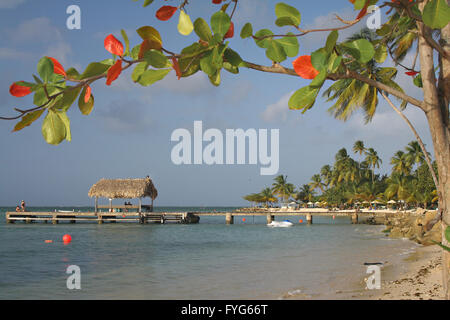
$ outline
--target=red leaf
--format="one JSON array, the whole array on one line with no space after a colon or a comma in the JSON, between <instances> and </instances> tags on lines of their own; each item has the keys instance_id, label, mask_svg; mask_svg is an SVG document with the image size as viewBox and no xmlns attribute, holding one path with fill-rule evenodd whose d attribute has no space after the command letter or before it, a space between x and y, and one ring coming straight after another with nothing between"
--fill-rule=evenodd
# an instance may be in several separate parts
<instances>
[{"instance_id":1,"label":"red leaf","mask_svg":"<svg viewBox=\"0 0 450 320\"><path fill-rule=\"evenodd\" d=\"M174 14L177 10L179 8L172 6L162 6L156 13L156 18L160 20L165 21L169 20Z\"/></svg>"},{"instance_id":2,"label":"red leaf","mask_svg":"<svg viewBox=\"0 0 450 320\"><path fill-rule=\"evenodd\" d=\"M313 66L311 62L311 56L307 55L303 56L299 56L293 63L293 66L296 73L301 77L305 79L313 79L320 73Z\"/></svg>"},{"instance_id":3,"label":"red leaf","mask_svg":"<svg viewBox=\"0 0 450 320\"><path fill-rule=\"evenodd\" d=\"M46 57L50 59L51 59L54 65L54 73L62 75L65 77L66 77L66 73L62 65L56 59L51 57Z\"/></svg>"},{"instance_id":4,"label":"red leaf","mask_svg":"<svg viewBox=\"0 0 450 320\"><path fill-rule=\"evenodd\" d=\"M91 87L88 85L87 85L85 94L84 98L84 102L87 103L88 103L91 97Z\"/></svg>"},{"instance_id":5,"label":"red leaf","mask_svg":"<svg viewBox=\"0 0 450 320\"><path fill-rule=\"evenodd\" d=\"M410 76L415 76L420 72L413 71L409 71L404 73L407 75Z\"/></svg>"},{"instance_id":6,"label":"red leaf","mask_svg":"<svg viewBox=\"0 0 450 320\"><path fill-rule=\"evenodd\" d=\"M223 0L212 0L212 3L217 4L221 4Z\"/></svg>"},{"instance_id":7,"label":"red leaf","mask_svg":"<svg viewBox=\"0 0 450 320\"><path fill-rule=\"evenodd\" d=\"M369 0L366 0L366 4L365 5L356 18L356 20L358 20L362 18L367 14L367 10L369 5Z\"/></svg>"},{"instance_id":8,"label":"red leaf","mask_svg":"<svg viewBox=\"0 0 450 320\"><path fill-rule=\"evenodd\" d=\"M19 85L15 83L13 83L10 87L10 91L9 89L10 94L16 97L23 97L31 93L32 92L30 88L28 87Z\"/></svg>"},{"instance_id":9,"label":"red leaf","mask_svg":"<svg viewBox=\"0 0 450 320\"><path fill-rule=\"evenodd\" d=\"M178 80L180 80L182 75L179 65L178 60L174 57L171 58L173 63L173 68L176 72L176 74L178 78Z\"/></svg>"},{"instance_id":10,"label":"red leaf","mask_svg":"<svg viewBox=\"0 0 450 320\"><path fill-rule=\"evenodd\" d=\"M111 85L113 81L114 81L118 78L122 71L122 60L117 60L117 62L108 70L107 77L106 85Z\"/></svg>"},{"instance_id":11,"label":"red leaf","mask_svg":"<svg viewBox=\"0 0 450 320\"><path fill-rule=\"evenodd\" d=\"M148 40L144 40L141 45L140 48L139 55L138 53L138 58L141 59L143 58L146 52L150 50L150 42Z\"/></svg>"},{"instance_id":12,"label":"red leaf","mask_svg":"<svg viewBox=\"0 0 450 320\"><path fill-rule=\"evenodd\" d=\"M235 23L231 22L229 29L226 34L225 33L224 39L231 38L234 36L234 24Z\"/></svg>"},{"instance_id":13,"label":"red leaf","mask_svg":"<svg viewBox=\"0 0 450 320\"><path fill-rule=\"evenodd\" d=\"M104 46L107 51L115 55L122 56L123 56L124 48L122 43L111 34L107 36L104 41Z\"/></svg>"}]
</instances>

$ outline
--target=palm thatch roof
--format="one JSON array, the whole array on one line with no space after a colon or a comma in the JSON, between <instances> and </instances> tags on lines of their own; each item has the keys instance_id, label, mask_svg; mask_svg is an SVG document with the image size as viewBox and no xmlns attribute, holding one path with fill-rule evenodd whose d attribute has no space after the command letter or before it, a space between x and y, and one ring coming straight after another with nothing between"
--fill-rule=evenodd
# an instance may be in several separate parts
<instances>
[{"instance_id":1,"label":"palm thatch roof","mask_svg":"<svg viewBox=\"0 0 450 320\"><path fill-rule=\"evenodd\" d=\"M114 199L133 199L140 198L149 197L154 200L158 194L156 189L153 184L152 180L148 177L143 179L102 179L92 186L88 194L90 197L94 197Z\"/></svg>"}]
</instances>

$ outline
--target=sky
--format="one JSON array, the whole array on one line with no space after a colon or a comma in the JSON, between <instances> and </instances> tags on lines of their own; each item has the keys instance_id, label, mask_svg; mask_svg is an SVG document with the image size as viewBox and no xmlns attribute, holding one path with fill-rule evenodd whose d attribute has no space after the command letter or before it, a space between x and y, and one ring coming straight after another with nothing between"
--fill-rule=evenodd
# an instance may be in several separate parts
<instances>
[{"instance_id":1,"label":"sky","mask_svg":"<svg viewBox=\"0 0 450 320\"><path fill-rule=\"evenodd\" d=\"M109 88L102 79L91 86L95 101L94 111L88 116L81 115L75 103L68 113L71 120L72 141L53 146L46 144L41 133L42 119L18 133L11 133L16 122L0 121L0 206L14 206L24 198L29 206L93 206L93 200L88 197L88 189L101 178L140 178L150 175L159 193L155 206L234 206L247 205L242 197L271 185L275 176L260 176L260 165L174 165L170 156L175 143L170 141L173 130L183 128L193 131L194 121L203 121L203 128L232 129L280 129L280 166L278 174L287 175L290 182L297 186L308 183L312 175L318 172L323 165L333 163L336 152L343 147L350 151L355 140L363 140L366 146L375 148L383 161L379 173L390 173L390 157L415 138L406 125L382 100L372 122L366 125L361 113L355 113L346 123L335 119L326 111L332 104L319 97L314 108L304 114L289 109L287 102L294 91L309 84L308 80L284 75L268 74L242 68L237 76L223 71L221 87L214 87L202 72L178 81L173 71L161 82L148 87L142 87L132 82L128 70ZM196 35L183 36L177 32L178 12L171 20L163 22L155 19L155 11L162 5L177 5L181 2L156 0L146 8L142 8L143 1L69 0L0 0L0 114L4 116L16 115L12 109L32 107L32 97L14 98L9 93L9 86L15 81L31 81L39 59L46 55L59 60L65 68L74 67L81 71L91 62L111 58L103 45L104 38L111 33L120 39L120 29L126 29L133 47L141 42L135 30L148 24L159 30L165 47L176 52L198 40ZM272 64L252 39L240 39L239 34L245 22L252 22L255 31L266 27L277 32L287 32L275 25L275 6L278 1L262 0L240 0L234 19L235 37L229 43L245 60L265 65ZM357 14L347 0L292 1L284 1L298 8L302 14L301 27L306 28L320 28L340 25L333 15L337 14L346 20L352 20ZM412 105L404 112L417 128L429 150L433 152L429 131L424 114ZM208 18L221 7L204 0L191 0L187 11L193 21L198 17ZM300 55L306 55L323 46L327 34L315 33L300 38ZM67 7L74 4L81 8L81 30L70 30L66 27ZM408 94L420 99L420 92L412 83L412 79L401 72L396 80ZM339 34L341 41L365 25L365 21ZM289 58L282 64L290 68L294 58Z\"/></svg>"}]
</instances>

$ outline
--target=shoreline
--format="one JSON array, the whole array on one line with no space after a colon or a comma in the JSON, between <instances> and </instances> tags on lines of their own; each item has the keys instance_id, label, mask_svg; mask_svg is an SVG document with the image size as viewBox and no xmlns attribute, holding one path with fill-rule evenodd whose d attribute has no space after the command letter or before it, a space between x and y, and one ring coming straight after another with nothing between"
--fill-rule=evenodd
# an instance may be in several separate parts
<instances>
[{"instance_id":1,"label":"shoreline","mask_svg":"<svg viewBox=\"0 0 450 320\"><path fill-rule=\"evenodd\" d=\"M402 260L405 264L406 270L399 270L402 266L394 267L394 271L385 273L385 278L382 282L382 288L368 294L367 298L373 300L443 300L442 271L442 250L438 245L418 247L415 251Z\"/></svg>"}]
</instances>

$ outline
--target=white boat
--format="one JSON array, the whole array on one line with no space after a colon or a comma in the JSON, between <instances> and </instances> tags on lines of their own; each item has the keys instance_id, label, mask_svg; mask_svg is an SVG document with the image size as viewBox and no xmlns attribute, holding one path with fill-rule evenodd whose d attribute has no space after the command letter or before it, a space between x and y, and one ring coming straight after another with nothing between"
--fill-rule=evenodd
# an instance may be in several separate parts
<instances>
[{"instance_id":1,"label":"white boat","mask_svg":"<svg viewBox=\"0 0 450 320\"><path fill-rule=\"evenodd\" d=\"M294 225L293 223L288 220L284 220L286 221L273 221L269 224L267 224L267 226L272 227L290 227Z\"/></svg>"}]
</instances>

